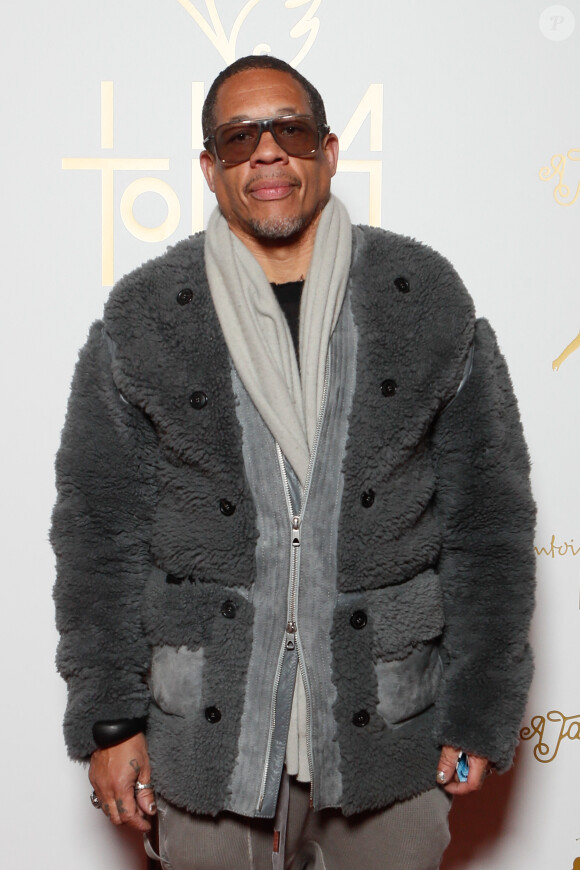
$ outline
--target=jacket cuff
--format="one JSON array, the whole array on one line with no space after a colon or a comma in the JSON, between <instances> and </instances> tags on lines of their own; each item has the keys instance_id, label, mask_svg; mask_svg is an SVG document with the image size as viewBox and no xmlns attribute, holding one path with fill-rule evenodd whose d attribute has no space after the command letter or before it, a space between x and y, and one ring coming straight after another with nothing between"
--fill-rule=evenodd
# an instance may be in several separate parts
<instances>
[{"instance_id":1,"label":"jacket cuff","mask_svg":"<svg viewBox=\"0 0 580 870\"><path fill-rule=\"evenodd\" d=\"M501 774L511 767L519 737L519 730L525 709L528 692L533 673L533 660L530 648L527 644L522 654L515 659L494 663L492 675L484 669L466 669L454 678L451 674L437 705L434 737L439 746L448 745L488 759Z\"/></svg>"},{"instance_id":2,"label":"jacket cuff","mask_svg":"<svg viewBox=\"0 0 580 870\"><path fill-rule=\"evenodd\" d=\"M69 699L64 721L64 734L69 755L76 760L87 760L99 745L95 739L93 727L96 722L144 719L147 715L149 707L149 690L141 678L130 672L115 672L113 682L111 673L89 673L85 671L68 679Z\"/></svg>"}]
</instances>

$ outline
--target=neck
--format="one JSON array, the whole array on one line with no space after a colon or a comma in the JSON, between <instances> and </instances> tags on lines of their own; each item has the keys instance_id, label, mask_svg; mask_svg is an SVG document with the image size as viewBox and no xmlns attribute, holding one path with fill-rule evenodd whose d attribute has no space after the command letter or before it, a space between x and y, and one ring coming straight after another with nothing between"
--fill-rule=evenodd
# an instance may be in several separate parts
<instances>
[{"instance_id":1,"label":"neck","mask_svg":"<svg viewBox=\"0 0 580 870\"><path fill-rule=\"evenodd\" d=\"M269 282L277 284L300 280L304 280L309 268L312 257L317 228L320 217L319 214L306 229L305 231L295 238L269 240L261 239L243 232L233 227L229 227L250 251L262 268Z\"/></svg>"}]
</instances>

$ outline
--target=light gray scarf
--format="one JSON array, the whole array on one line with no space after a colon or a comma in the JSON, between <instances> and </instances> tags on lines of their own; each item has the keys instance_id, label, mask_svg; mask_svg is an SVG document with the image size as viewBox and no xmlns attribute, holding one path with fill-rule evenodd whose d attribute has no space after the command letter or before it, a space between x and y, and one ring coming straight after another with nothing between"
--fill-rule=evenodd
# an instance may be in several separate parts
<instances>
[{"instance_id":1,"label":"light gray scarf","mask_svg":"<svg viewBox=\"0 0 580 870\"><path fill-rule=\"evenodd\" d=\"M350 219L344 205L332 196L320 216L312 257L301 300L299 337L300 366L299 370L288 324L262 268L242 242L232 233L218 208L211 214L205 242L205 263L212 298L234 366L257 409L304 486L322 400L328 344L340 313L350 269L352 234Z\"/></svg>"}]
</instances>

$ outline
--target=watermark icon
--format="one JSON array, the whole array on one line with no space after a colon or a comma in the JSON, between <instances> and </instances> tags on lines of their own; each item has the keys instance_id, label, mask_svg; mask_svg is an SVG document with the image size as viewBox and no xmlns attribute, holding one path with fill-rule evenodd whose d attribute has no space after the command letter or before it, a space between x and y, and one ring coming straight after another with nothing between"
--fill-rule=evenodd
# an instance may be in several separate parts
<instances>
[{"instance_id":1,"label":"watermark icon","mask_svg":"<svg viewBox=\"0 0 580 870\"><path fill-rule=\"evenodd\" d=\"M568 39L574 31L575 27L575 17L572 11L568 7L561 5L552 5L543 10L539 18L539 27L541 32L544 37L553 41L562 41Z\"/></svg>"}]
</instances>

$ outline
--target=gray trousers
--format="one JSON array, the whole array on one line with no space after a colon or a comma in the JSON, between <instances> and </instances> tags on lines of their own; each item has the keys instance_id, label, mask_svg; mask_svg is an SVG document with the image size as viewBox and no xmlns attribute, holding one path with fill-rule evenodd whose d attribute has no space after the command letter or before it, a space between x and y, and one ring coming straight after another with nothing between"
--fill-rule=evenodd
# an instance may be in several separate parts
<instances>
[{"instance_id":1,"label":"gray trousers","mask_svg":"<svg viewBox=\"0 0 580 870\"><path fill-rule=\"evenodd\" d=\"M216 817L190 815L158 797L159 831L159 851L163 870L437 870L443 853L449 842L448 814L451 800L439 787L383 810L346 817L337 810L312 811L309 806L309 787L285 776L281 791L280 806L275 820L251 819L226 812Z\"/></svg>"}]
</instances>

